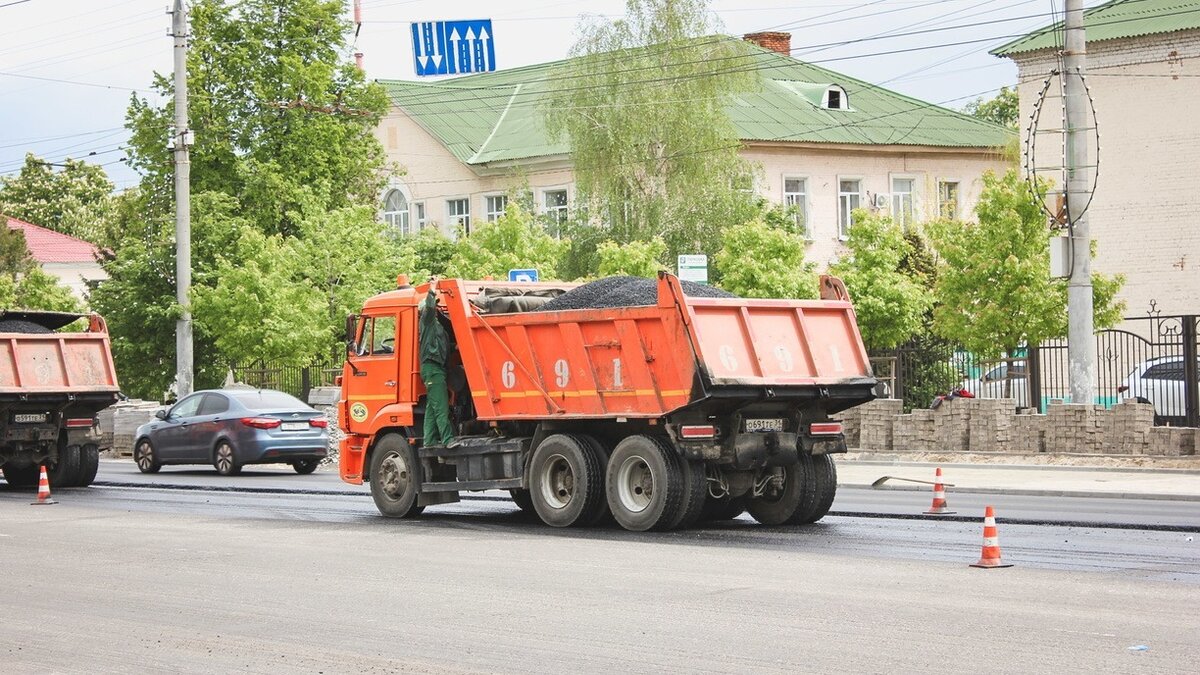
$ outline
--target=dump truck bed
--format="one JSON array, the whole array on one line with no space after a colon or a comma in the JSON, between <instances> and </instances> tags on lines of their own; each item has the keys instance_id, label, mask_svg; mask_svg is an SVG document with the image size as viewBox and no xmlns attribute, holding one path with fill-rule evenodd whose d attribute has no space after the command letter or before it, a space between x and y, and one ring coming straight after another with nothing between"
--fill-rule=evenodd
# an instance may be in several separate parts
<instances>
[{"instance_id":1,"label":"dump truck bed","mask_svg":"<svg viewBox=\"0 0 1200 675\"><path fill-rule=\"evenodd\" d=\"M491 421L567 418L656 418L713 399L752 401L767 398L824 398L831 412L870 400L873 381L851 303L845 300L810 301L696 298L686 296L677 277L660 275L656 305L649 306L485 315L468 302L476 288L451 279L440 284L478 418Z\"/></svg>"},{"instance_id":2,"label":"dump truck bed","mask_svg":"<svg viewBox=\"0 0 1200 675\"><path fill-rule=\"evenodd\" d=\"M90 315L88 332L68 333L0 332L0 400L18 395L23 397L66 396L89 398L95 393L110 403L119 391L106 326L98 315ZM18 321L36 324L49 329L63 326L81 316L55 313L17 312L3 312L0 321Z\"/></svg>"}]
</instances>

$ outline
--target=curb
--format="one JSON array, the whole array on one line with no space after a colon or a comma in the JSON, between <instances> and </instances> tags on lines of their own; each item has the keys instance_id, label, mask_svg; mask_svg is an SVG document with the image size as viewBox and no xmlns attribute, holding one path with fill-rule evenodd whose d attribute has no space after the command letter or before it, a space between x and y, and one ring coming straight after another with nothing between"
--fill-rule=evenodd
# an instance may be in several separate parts
<instances>
[{"instance_id":1,"label":"curb","mask_svg":"<svg viewBox=\"0 0 1200 675\"><path fill-rule=\"evenodd\" d=\"M1111 498L1166 501L1200 502L1200 495L1189 494L1114 492L1078 490L1052 490L1046 489L965 487L960 486L952 488L947 488L947 492L959 494L981 494L1083 498ZM868 484L839 483L838 487L867 490L929 492L929 487L907 486L884 486L873 488Z\"/></svg>"},{"instance_id":2,"label":"curb","mask_svg":"<svg viewBox=\"0 0 1200 675\"><path fill-rule=\"evenodd\" d=\"M987 470L1055 471L1076 472L1105 472L1156 473L1171 475L1200 475L1200 469L1125 467L1108 467L1048 464L1012 464L989 462L935 462L894 459L842 459L837 463L851 465L906 467L948 467Z\"/></svg>"}]
</instances>

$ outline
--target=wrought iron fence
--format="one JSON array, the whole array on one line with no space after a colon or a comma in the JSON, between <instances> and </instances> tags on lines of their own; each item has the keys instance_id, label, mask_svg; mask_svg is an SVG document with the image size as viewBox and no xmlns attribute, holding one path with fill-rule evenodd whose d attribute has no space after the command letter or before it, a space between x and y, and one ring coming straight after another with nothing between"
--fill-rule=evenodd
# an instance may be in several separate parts
<instances>
[{"instance_id":1,"label":"wrought iron fence","mask_svg":"<svg viewBox=\"0 0 1200 675\"><path fill-rule=\"evenodd\" d=\"M236 381L256 387L280 390L306 401L311 389L318 386L330 386L334 384L334 378L342 372L342 361L331 359L327 361L302 366L286 365L263 361L258 361L247 364L231 364L230 368Z\"/></svg>"}]
</instances>

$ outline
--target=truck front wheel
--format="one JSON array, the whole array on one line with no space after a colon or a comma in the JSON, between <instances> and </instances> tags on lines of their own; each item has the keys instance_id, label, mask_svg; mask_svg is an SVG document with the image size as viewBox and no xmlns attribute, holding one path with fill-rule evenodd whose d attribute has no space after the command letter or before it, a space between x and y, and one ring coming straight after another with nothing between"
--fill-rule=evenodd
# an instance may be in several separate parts
<instances>
[{"instance_id":1,"label":"truck front wheel","mask_svg":"<svg viewBox=\"0 0 1200 675\"><path fill-rule=\"evenodd\" d=\"M684 475L680 464L681 458L664 442L648 436L636 435L627 438L617 445L609 459L606 477L608 504L617 522L627 530L638 531L669 529L674 523L683 505L684 489Z\"/></svg>"},{"instance_id":2,"label":"truck front wheel","mask_svg":"<svg viewBox=\"0 0 1200 675\"><path fill-rule=\"evenodd\" d=\"M372 455L370 469L370 484L372 497L380 513L386 517L397 518L411 517L421 513L425 507L416 505L421 483L421 466L414 449L405 438L397 434L388 434L378 441Z\"/></svg>"},{"instance_id":3,"label":"truck front wheel","mask_svg":"<svg viewBox=\"0 0 1200 675\"><path fill-rule=\"evenodd\" d=\"M556 433L544 439L535 450L529 469L530 494L534 508L543 522L554 527L570 527L591 524L603 510L605 501L604 480L604 468L600 457L591 444L576 436Z\"/></svg>"}]
</instances>

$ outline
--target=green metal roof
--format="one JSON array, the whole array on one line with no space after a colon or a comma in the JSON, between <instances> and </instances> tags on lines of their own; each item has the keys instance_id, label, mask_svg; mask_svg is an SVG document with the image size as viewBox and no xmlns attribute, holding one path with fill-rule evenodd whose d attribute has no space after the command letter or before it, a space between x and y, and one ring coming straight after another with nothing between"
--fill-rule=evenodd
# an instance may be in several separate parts
<instances>
[{"instance_id":1,"label":"green metal roof","mask_svg":"<svg viewBox=\"0 0 1200 675\"><path fill-rule=\"evenodd\" d=\"M1008 143L1014 132L953 110L931 104L756 46L750 54L758 84L733 98L727 110L742 141L782 141L879 145L901 145L970 148L1000 147ZM478 74L434 82L380 80L394 104L406 112L448 148L461 162L476 165L568 153L567 141L550 136L543 123L541 101L552 85L547 81L564 62L560 61L489 73ZM847 92L850 110L831 110L820 107L825 90L836 83Z\"/></svg>"},{"instance_id":2,"label":"green metal roof","mask_svg":"<svg viewBox=\"0 0 1200 675\"><path fill-rule=\"evenodd\" d=\"M1200 28L1200 0L1115 0L1084 11L1084 21L1087 42L1092 42L1166 33ZM1063 39L1061 35L1062 21L1026 35L991 51L993 55L1004 56L1044 49L1059 48Z\"/></svg>"}]
</instances>

